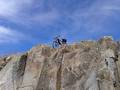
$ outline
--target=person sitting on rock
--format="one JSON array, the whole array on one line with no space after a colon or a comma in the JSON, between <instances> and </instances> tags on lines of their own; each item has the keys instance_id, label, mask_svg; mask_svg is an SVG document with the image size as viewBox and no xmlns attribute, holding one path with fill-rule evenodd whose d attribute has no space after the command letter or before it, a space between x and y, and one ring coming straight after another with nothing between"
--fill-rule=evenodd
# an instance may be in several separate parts
<instances>
[{"instance_id":1,"label":"person sitting on rock","mask_svg":"<svg viewBox=\"0 0 120 90\"><path fill-rule=\"evenodd\" d=\"M68 44L67 43L67 39L61 39L60 35L56 37L55 36L53 43L53 48L58 47L64 45Z\"/></svg>"},{"instance_id":2,"label":"person sitting on rock","mask_svg":"<svg viewBox=\"0 0 120 90\"><path fill-rule=\"evenodd\" d=\"M58 36L54 38L53 44L53 48L58 47L61 45L62 45L62 40L61 42L60 36Z\"/></svg>"}]
</instances>

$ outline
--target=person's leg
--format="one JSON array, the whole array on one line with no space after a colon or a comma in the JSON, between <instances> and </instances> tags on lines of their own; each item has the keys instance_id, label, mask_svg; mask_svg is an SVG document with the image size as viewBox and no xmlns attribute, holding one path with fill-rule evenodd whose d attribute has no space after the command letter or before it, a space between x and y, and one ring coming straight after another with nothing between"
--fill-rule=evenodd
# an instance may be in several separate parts
<instances>
[{"instance_id":1,"label":"person's leg","mask_svg":"<svg viewBox=\"0 0 120 90\"><path fill-rule=\"evenodd\" d=\"M63 45L61 43L61 40L59 38L57 41L59 45Z\"/></svg>"}]
</instances>

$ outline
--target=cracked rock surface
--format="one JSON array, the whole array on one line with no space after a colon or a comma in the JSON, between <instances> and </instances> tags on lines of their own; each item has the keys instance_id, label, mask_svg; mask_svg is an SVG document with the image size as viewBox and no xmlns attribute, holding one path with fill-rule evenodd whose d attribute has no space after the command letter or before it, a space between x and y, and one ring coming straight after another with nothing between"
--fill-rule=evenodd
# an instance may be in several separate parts
<instances>
[{"instance_id":1,"label":"cracked rock surface","mask_svg":"<svg viewBox=\"0 0 120 90\"><path fill-rule=\"evenodd\" d=\"M78 43L71 45L64 46L56 49L54 49L48 46L42 45L41 45L34 47L30 50L24 54L20 55L13 55L8 57L2 58L0 58L0 90L120 90L120 42L118 42L114 41L111 37L105 37L97 41L82 41Z\"/></svg>"}]
</instances>

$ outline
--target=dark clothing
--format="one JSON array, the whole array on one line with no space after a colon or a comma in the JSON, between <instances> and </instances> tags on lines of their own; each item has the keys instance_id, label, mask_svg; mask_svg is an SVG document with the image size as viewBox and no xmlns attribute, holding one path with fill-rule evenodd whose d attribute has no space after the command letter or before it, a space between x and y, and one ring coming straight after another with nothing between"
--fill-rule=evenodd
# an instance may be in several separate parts
<instances>
[{"instance_id":1,"label":"dark clothing","mask_svg":"<svg viewBox=\"0 0 120 90\"><path fill-rule=\"evenodd\" d=\"M66 44L67 42L67 40L66 39L62 39L62 44Z\"/></svg>"},{"instance_id":2,"label":"dark clothing","mask_svg":"<svg viewBox=\"0 0 120 90\"><path fill-rule=\"evenodd\" d=\"M62 39L59 37L55 37L53 43L53 48L57 47L62 46L62 45L67 43L67 40L66 39Z\"/></svg>"},{"instance_id":3,"label":"dark clothing","mask_svg":"<svg viewBox=\"0 0 120 90\"><path fill-rule=\"evenodd\" d=\"M59 39L57 39L58 44L61 45L61 40Z\"/></svg>"}]
</instances>

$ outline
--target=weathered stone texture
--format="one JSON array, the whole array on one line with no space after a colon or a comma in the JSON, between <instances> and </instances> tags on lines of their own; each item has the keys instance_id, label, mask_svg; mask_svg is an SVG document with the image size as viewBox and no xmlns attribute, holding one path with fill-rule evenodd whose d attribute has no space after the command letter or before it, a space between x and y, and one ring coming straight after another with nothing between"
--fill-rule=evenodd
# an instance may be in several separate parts
<instances>
[{"instance_id":1,"label":"weathered stone texture","mask_svg":"<svg viewBox=\"0 0 120 90\"><path fill-rule=\"evenodd\" d=\"M33 48L29 51L26 53L22 55L14 55L9 57L1 58L0 63L0 90L120 90L120 43L118 42L112 41L114 40L110 37L105 37L97 41L82 41L79 43L71 45L64 46L60 48L54 49L50 47L43 45L38 46Z\"/></svg>"}]
</instances>

